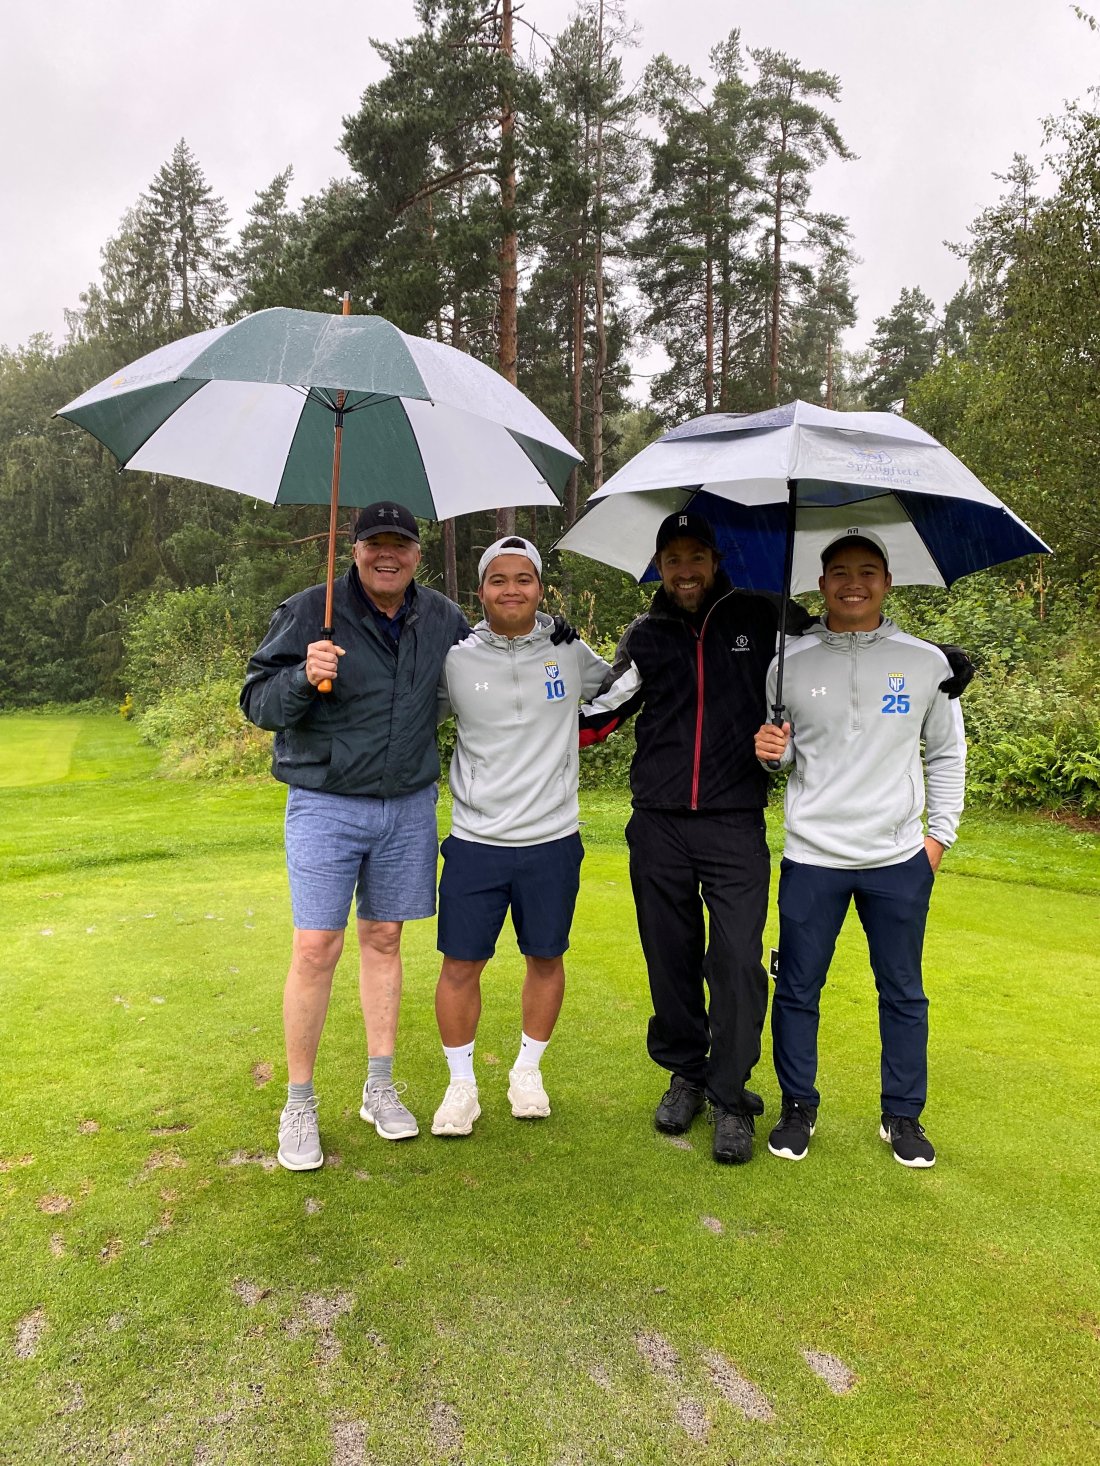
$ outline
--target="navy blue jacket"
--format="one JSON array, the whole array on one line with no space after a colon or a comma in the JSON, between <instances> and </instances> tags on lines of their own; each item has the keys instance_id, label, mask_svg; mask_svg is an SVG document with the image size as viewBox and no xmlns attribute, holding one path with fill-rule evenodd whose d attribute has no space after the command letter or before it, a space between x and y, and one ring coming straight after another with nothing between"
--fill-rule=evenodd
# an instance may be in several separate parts
<instances>
[{"instance_id":1,"label":"navy blue jacket","mask_svg":"<svg viewBox=\"0 0 1100 1466\"><path fill-rule=\"evenodd\" d=\"M454 643L469 634L469 624L459 607L440 593L413 583L411 602L395 652L375 621L353 565L334 587L334 641L345 650L331 694L320 694L307 680L304 669L307 644L319 639L324 620L325 587L321 584L291 597L275 609L264 641L251 658L239 701L244 713L255 725L275 732L272 772L283 783L332 793L389 798L411 793L437 781L440 769L436 738L436 691L444 659Z\"/></svg>"}]
</instances>

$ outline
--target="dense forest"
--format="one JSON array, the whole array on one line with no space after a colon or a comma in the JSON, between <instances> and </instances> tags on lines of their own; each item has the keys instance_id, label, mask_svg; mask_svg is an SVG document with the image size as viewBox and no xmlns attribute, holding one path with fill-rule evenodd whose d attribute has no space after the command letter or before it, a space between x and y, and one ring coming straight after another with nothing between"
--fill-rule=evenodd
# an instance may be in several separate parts
<instances>
[{"instance_id":1,"label":"dense forest","mask_svg":"<svg viewBox=\"0 0 1100 1466\"><path fill-rule=\"evenodd\" d=\"M1012 157L989 186L992 200L953 249L966 263L966 282L951 301L934 303L914 281L858 351L844 345L857 314L850 278L856 250L845 219L815 207L815 176L827 158L847 159L855 189L860 165L842 136L842 79L733 33L717 39L702 77L664 54L640 65L620 7L584 0L563 33L517 45L511 0L417 0L415 33L376 49L384 67L337 140L348 168L319 194L291 207L293 164L259 188L240 230L183 139L103 244L100 270L69 314L63 343L42 335L0 355L0 707L111 698L198 770L255 766L259 753L230 713L242 663L279 598L322 577L326 515L314 508L271 508L214 488L118 471L97 442L51 413L127 361L178 337L276 304L332 312L349 290L354 308L478 355L526 391L585 456L559 511L514 510L519 528L547 547L609 474L668 425L705 411L747 411L796 397L834 407L900 410L947 444L1054 547L1054 556L974 576L951 592L896 591L893 608L910 628L969 646L983 673L967 694L972 786L994 800L1100 813L1100 270L1100 119L1093 96L1048 120L1043 158ZM647 598L628 578L580 557L550 556L546 594L595 640L611 640ZM498 526L489 513L425 527L425 576L468 604L477 556ZM657 347L664 366L645 384L632 379L631 362ZM609 778L623 760L603 754ZM219 747L221 764L194 752Z\"/></svg>"}]
</instances>

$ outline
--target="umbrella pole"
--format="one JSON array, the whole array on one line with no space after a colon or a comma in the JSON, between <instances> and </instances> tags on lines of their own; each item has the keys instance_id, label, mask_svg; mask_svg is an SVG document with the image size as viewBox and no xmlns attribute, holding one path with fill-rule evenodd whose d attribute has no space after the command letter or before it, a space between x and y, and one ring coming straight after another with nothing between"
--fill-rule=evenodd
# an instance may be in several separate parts
<instances>
[{"instance_id":1,"label":"umbrella pole","mask_svg":"<svg viewBox=\"0 0 1100 1466\"><path fill-rule=\"evenodd\" d=\"M341 390L337 395L334 422L334 446L327 556L325 616L321 640L333 641L335 632L333 617L336 540L339 505L340 475L345 392ZM343 292L342 315L350 315L350 292ZM332 681L326 677L318 685L318 690L324 694L332 691Z\"/></svg>"},{"instance_id":2,"label":"umbrella pole","mask_svg":"<svg viewBox=\"0 0 1100 1466\"><path fill-rule=\"evenodd\" d=\"M798 480L788 480L788 497L785 532L786 537L782 595L779 614L777 676L775 700L772 706L772 724L781 728L784 721L783 690L786 633L793 572L796 520L797 490ZM768 760L768 768L778 769L781 765L775 760Z\"/></svg>"}]
</instances>

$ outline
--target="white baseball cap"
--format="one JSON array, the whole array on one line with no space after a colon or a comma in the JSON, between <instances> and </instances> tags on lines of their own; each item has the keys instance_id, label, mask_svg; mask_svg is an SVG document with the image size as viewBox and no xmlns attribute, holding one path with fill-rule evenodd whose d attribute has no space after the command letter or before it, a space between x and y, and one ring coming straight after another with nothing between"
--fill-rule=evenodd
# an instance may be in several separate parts
<instances>
[{"instance_id":1,"label":"white baseball cap","mask_svg":"<svg viewBox=\"0 0 1100 1466\"><path fill-rule=\"evenodd\" d=\"M478 567L479 584L483 581L488 568L493 559L503 554L516 554L524 556L531 561L540 580L542 576L542 561L538 550L532 543L524 538L512 535L498 539L485 550L480 559Z\"/></svg>"},{"instance_id":2,"label":"white baseball cap","mask_svg":"<svg viewBox=\"0 0 1100 1466\"><path fill-rule=\"evenodd\" d=\"M823 566L838 547L849 541L868 544L878 551L882 558L885 566L889 570L889 555L885 544L876 532L862 528L854 527L846 530L830 539L820 553Z\"/></svg>"}]
</instances>

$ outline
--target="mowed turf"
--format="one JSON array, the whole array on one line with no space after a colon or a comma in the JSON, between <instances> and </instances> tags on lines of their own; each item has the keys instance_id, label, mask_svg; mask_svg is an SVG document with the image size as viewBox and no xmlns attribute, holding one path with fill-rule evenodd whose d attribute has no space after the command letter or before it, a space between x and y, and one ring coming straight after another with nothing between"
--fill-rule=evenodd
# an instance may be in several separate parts
<instances>
[{"instance_id":1,"label":"mowed turf","mask_svg":"<svg viewBox=\"0 0 1100 1466\"><path fill-rule=\"evenodd\" d=\"M909 1173L877 1138L877 1032L873 988L858 927L846 927L823 1004L820 1124L808 1160L796 1166L768 1156L763 1140L779 1104L766 1046L757 1078L769 1111L749 1167L715 1167L702 1119L683 1143L656 1136L650 1120L664 1081L643 1050L648 1004L621 837L626 802L605 795L585 797L587 853L563 1018L543 1066L555 1113L545 1123L514 1122L504 1095L518 1037L520 964L508 929L488 974L476 1060L484 1114L471 1141L436 1141L426 1131L446 1080L430 1004L437 967L433 922L409 925L398 1074L425 1133L413 1143L387 1144L357 1118L365 1058L350 957L339 968L317 1079L328 1166L292 1176L272 1164L284 1082L279 1004L290 926L279 833L284 792L271 783L188 784L160 779L128 726L108 718L0 718L0 861L3 1105L0 1112L0 1460L16 1462L243 1463L714 1463L1092 1463L1100 1453L1100 1282L1096 1260L1098 840L1036 819L971 818L936 887L926 961L932 1008L932 1096L925 1120L941 1156L933 1172ZM70 756L58 782L41 782L40 740L70 737Z\"/></svg>"}]
</instances>

